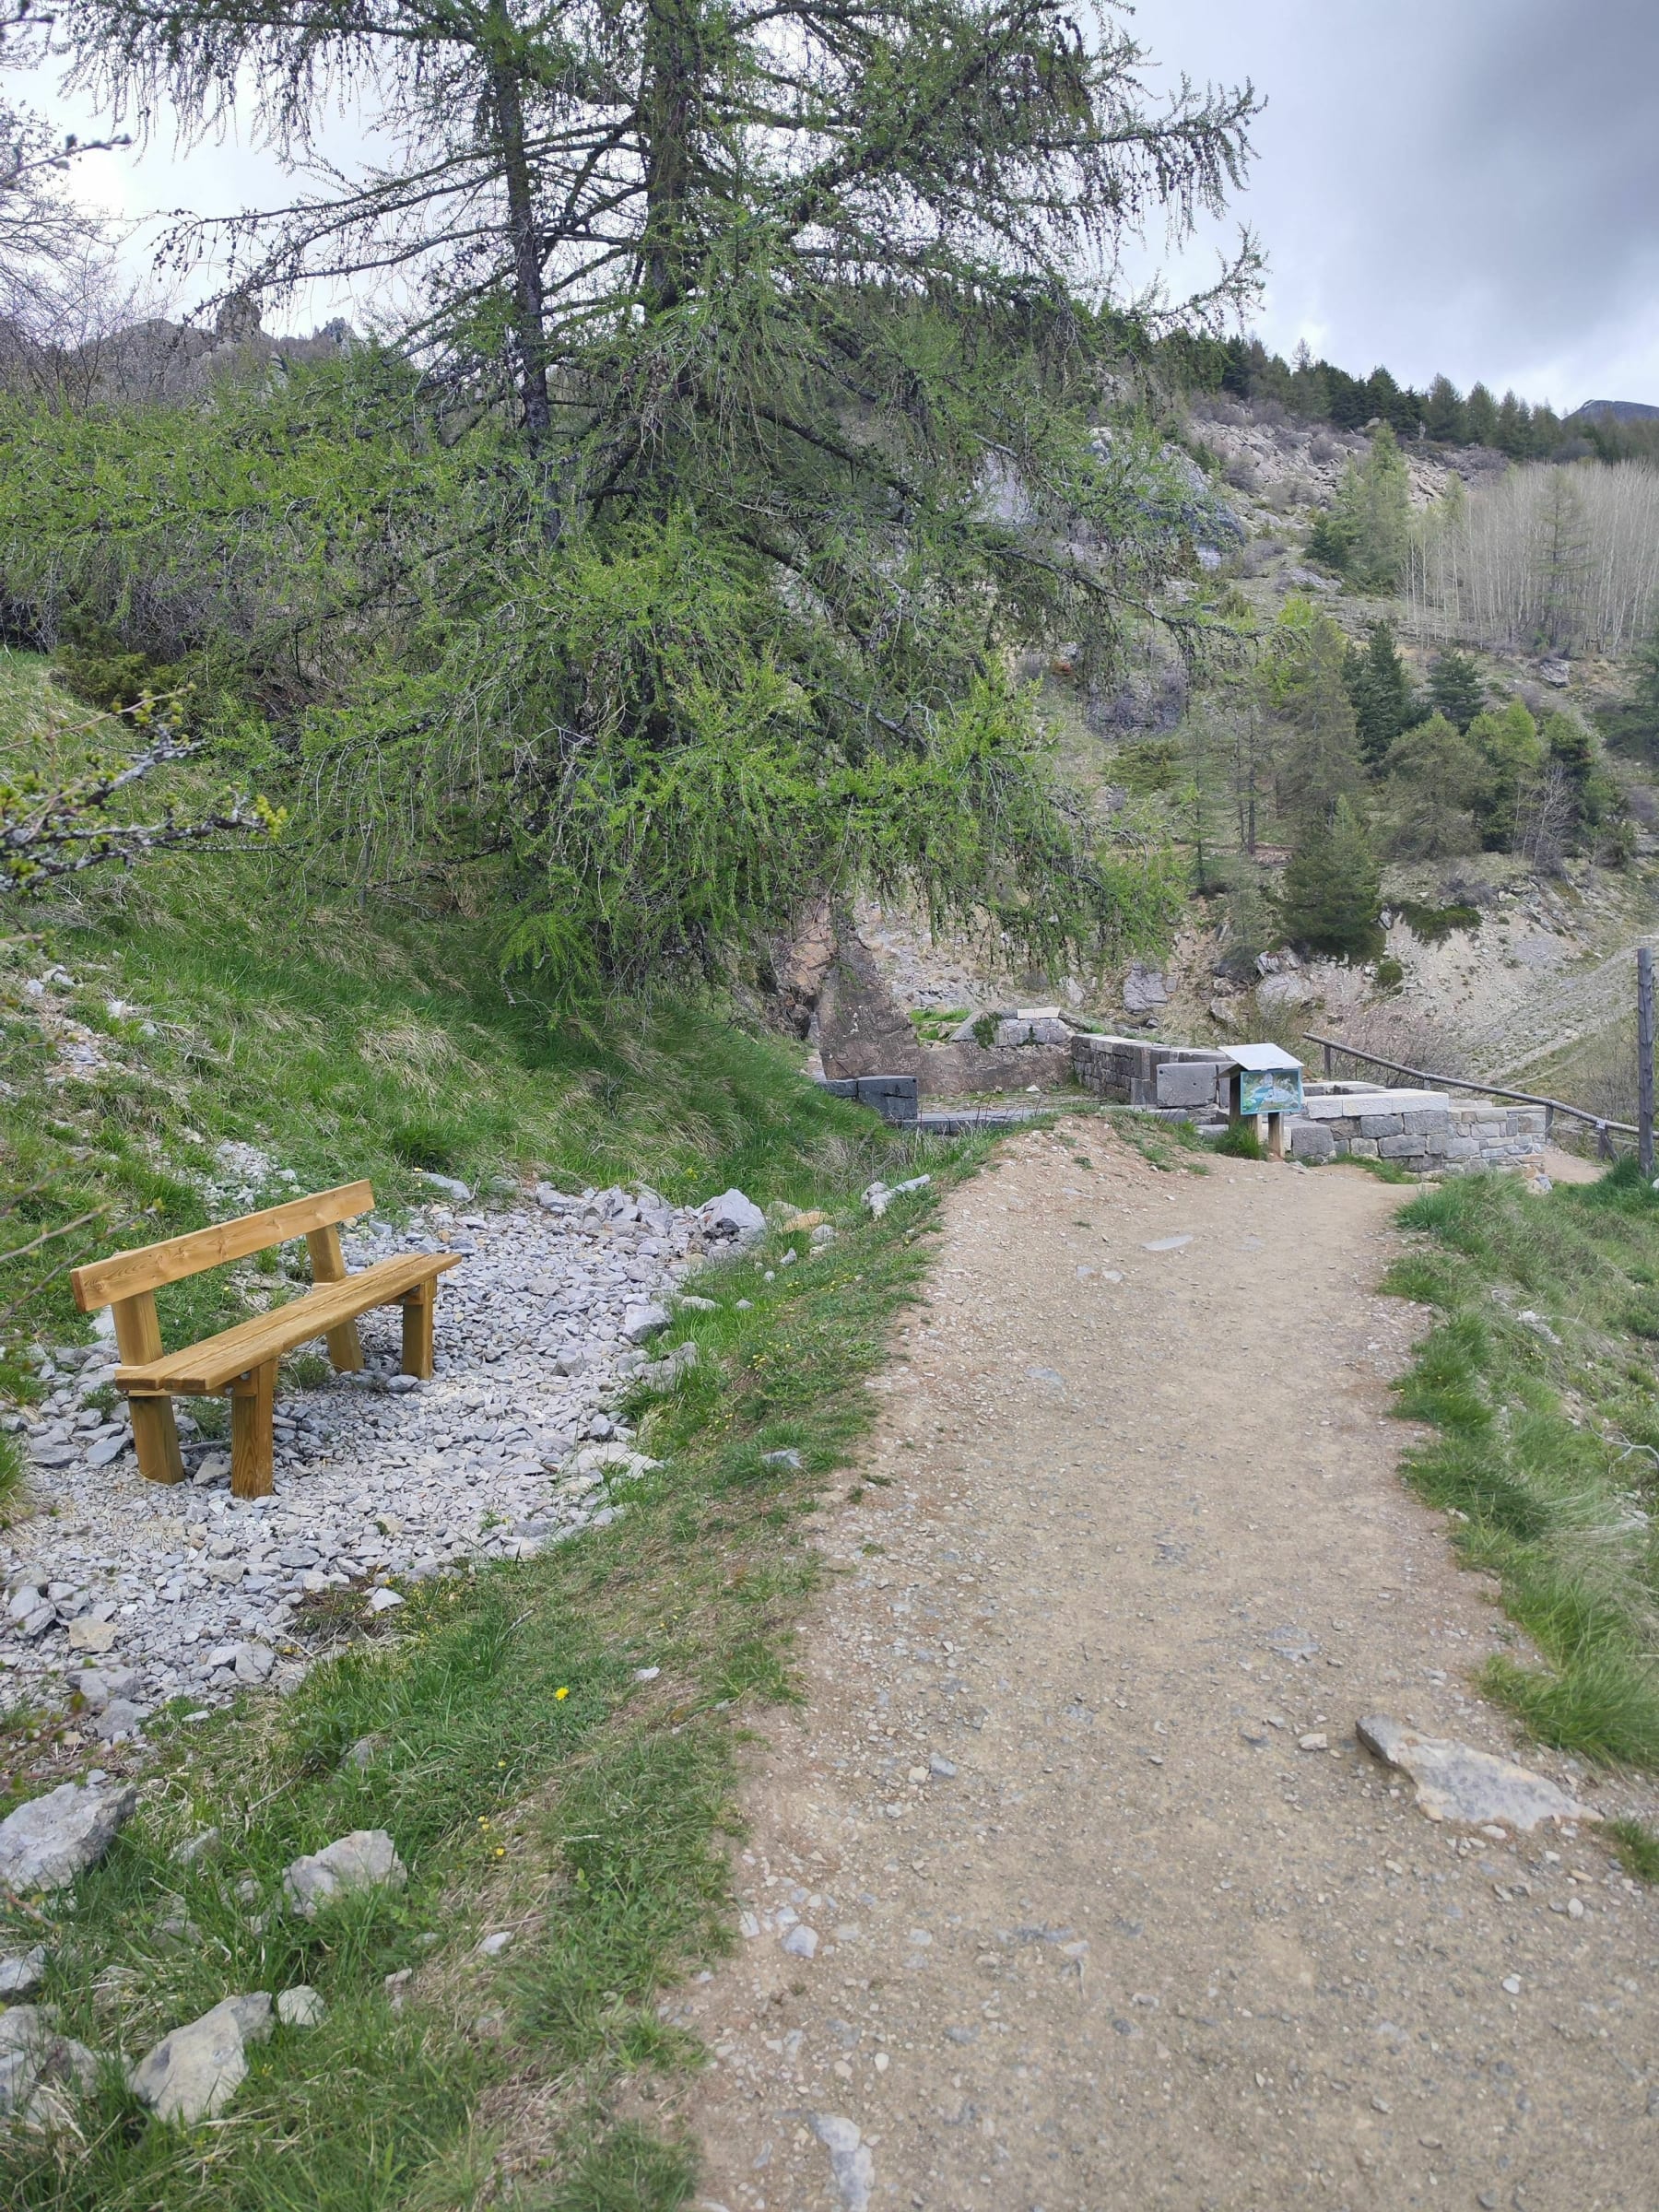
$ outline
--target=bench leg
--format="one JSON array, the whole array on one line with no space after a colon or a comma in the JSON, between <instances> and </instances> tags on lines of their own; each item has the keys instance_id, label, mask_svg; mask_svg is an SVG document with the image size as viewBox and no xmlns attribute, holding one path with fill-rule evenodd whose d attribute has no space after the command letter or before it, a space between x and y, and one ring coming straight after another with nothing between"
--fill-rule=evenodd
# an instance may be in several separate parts
<instances>
[{"instance_id":1,"label":"bench leg","mask_svg":"<svg viewBox=\"0 0 1659 2212\"><path fill-rule=\"evenodd\" d=\"M132 1396L128 1400L137 1465L141 1476L151 1482L171 1485L183 1480L184 1473L171 1399L167 1396Z\"/></svg>"},{"instance_id":2,"label":"bench leg","mask_svg":"<svg viewBox=\"0 0 1659 2212\"><path fill-rule=\"evenodd\" d=\"M321 1285L345 1280L347 1275L338 1228L331 1225L308 1232L307 1241L314 1283ZM356 1322L349 1320L327 1333L326 1341L330 1360L336 1372L360 1372L365 1365Z\"/></svg>"},{"instance_id":3,"label":"bench leg","mask_svg":"<svg viewBox=\"0 0 1659 2212\"><path fill-rule=\"evenodd\" d=\"M428 1279L402 1298L402 1371L426 1381L434 1374L434 1329L436 1281Z\"/></svg>"},{"instance_id":4,"label":"bench leg","mask_svg":"<svg viewBox=\"0 0 1659 2212\"><path fill-rule=\"evenodd\" d=\"M236 1497L253 1498L271 1495L274 1486L274 1451L273 1417L277 1362L266 1361L232 1382L231 1488Z\"/></svg>"}]
</instances>

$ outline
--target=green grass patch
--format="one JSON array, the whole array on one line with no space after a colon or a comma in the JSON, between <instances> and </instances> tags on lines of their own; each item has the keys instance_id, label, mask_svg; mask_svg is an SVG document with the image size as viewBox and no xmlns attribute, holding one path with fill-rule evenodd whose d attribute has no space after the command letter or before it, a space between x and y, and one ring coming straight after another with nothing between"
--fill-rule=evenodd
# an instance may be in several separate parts
<instances>
[{"instance_id":1,"label":"green grass patch","mask_svg":"<svg viewBox=\"0 0 1659 2212\"><path fill-rule=\"evenodd\" d=\"M1619 1818L1605 1824L1599 1833L1613 1846L1629 1874L1649 1886L1659 1886L1659 1834L1634 1818Z\"/></svg>"},{"instance_id":2,"label":"green grass patch","mask_svg":"<svg viewBox=\"0 0 1659 2212\"><path fill-rule=\"evenodd\" d=\"M1210 1148L1220 1157L1262 1161L1268 1157L1253 1123L1248 1120L1241 1119L1230 1123L1223 1134L1213 1141Z\"/></svg>"},{"instance_id":3,"label":"green grass patch","mask_svg":"<svg viewBox=\"0 0 1659 2212\"><path fill-rule=\"evenodd\" d=\"M1464 1178L1423 1192L1396 1218L1420 1240L1392 1268L1384 1288L1433 1308L1439 1315L1397 1387L1401 1412L1439 1430L1432 1441L1406 1456L1406 1474L1427 1500L1454 1516L1454 1541L1466 1559L1500 1577L1507 1609L1532 1639L1543 1665L1500 1658L1488 1666L1484 1684L1542 1739L1600 1761L1659 1771L1659 1553L1651 1532L1659 1506L1659 1439L1653 1373L1643 1288L1659 1266L1659 1202L1630 1164L1588 1185L1559 1185L1542 1196L1499 1174Z\"/></svg>"},{"instance_id":4,"label":"green grass patch","mask_svg":"<svg viewBox=\"0 0 1659 2212\"><path fill-rule=\"evenodd\" d=\"M1108 1109L1108 1117L1112 1124L1151 1167L1159 1172L1185 1171L1195 1174L1208 1173L1207 1159L1203 1157L1210 1149L1192 1122L1183 1119L1167 1122L1151 1113L1134 1109Z\"/></svg>"}]
</instances>

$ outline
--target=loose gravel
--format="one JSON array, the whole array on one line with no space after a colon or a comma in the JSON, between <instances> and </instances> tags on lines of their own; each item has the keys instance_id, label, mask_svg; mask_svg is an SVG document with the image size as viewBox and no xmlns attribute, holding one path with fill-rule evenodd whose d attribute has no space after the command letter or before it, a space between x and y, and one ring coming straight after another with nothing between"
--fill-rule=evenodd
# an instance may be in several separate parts
<instances>
[{"instance_id":1,"label":"loose gravel","mask_svg":"<svg viewBox=\"0 0 1659 2212\"><path fill-rule=\"evenodd\" d=\"M273 1496L246 1501L230 1496L229 1444L201 1436L187 1400L176 1401L188 1482L155 1487L137 1475L124 1405L103 1414L90 1403L112 1380L115 1353L109 1343L59 1351L42 1366L46 1401L11 1418L24 1431L38 1512L0 1535L0 1701L60 1708L79 1691L95 1740L135 1739L157 1705L184 1696L206 1709L263 1680L298 1680L307 1662L292 1633L298 1606L315 1594L363 1585L367 1608L393 1611L395 1584L529 1554L624 1511L626 1483L647 1465L611 1410L619 1391L652 1358L643 1342L661 1325L687 1269L756 1233L759 1212L732 1193L698 1212L675 1208L648 1187L563 1194L541 1185L534 1201L490 1212L436 1203L402 1226L371 1216L345 1237L347 1264L358 1268L403 1252L448 1250L465 1256L439 1290L437 1375L423 1384L399 1374L400 1314L379 1309L359 1322L367 1369L314 1389L278 1389Z\"/></svg>"}]
</instances>

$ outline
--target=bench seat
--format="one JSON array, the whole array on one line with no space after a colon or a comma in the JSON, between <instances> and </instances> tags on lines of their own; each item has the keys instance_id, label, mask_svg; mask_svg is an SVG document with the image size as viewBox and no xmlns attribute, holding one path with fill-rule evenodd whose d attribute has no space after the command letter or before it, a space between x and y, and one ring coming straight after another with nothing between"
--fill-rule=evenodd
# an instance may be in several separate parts
<instances>
[{"instance_id":1,"label":"bench seat","mask_svg":"<svg viewBox=\"0 0 1659 2212\"><path fill-rule=\"evenodd\" d=\"M148 1394L212 1394L223 1391L248 1370L277 1359L376 1307L401 1301L406 1294L460 1263L460 1254L411 1254L382 1262L331 1284L319 1286L265 1314L257 1315L214 1336L155 1360L117 1366L115 1386L128 1393Z\"/></svg>"}]
</instances>

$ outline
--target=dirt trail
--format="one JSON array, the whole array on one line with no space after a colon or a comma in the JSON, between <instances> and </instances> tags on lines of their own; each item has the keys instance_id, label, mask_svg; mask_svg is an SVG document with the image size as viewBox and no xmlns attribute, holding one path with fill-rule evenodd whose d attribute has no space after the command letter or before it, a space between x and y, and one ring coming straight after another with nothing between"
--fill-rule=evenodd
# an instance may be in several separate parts
<instances>
[{"instance_id":1,"label":"dirt trail","mask_svg":"<svg viewBox=\"0 0 1659 2212\"><path fill-rule=\"evenodd\" d=\"M820 1541L841 1571L805 1632L806 1709L770 1724L747 1804L754 1829L737 1872L749 1912L738 1957L673 2006L718 2053L682 2106L708 2154L703 2203L738 2212L900 2206L917 2212L1451 2206L1650 2212L1659 2200L1659 1913L1586 1830L1519 1842L1435 1829L1352 1738L1355 1715L1376 1710L1500 1752L1518 1739L1468 1683L1503 1632L1488 1585L1453 1567L1441 1523L1402 1488L1386 1387L1422 1317L1375 1294L1400 1193L1358 1174L1217 1162L1206 1178L1158 1174L1097 1123L1030 1138L952 1200L929 1307L914 1318L865 1469L863 1500L828 1512ZM1521 1756L1560 1781L1575 1771L1535 1747Z\"/></svg>"}]
</instances>

